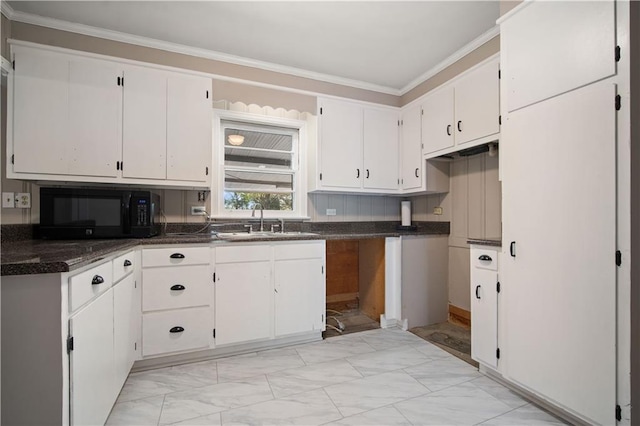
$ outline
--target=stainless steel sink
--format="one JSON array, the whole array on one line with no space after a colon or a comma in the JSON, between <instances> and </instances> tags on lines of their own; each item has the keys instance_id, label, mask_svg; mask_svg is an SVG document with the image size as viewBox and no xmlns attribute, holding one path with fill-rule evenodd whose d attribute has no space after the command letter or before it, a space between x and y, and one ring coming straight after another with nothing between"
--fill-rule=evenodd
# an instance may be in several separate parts
<instances>
[{"instance_id":1,"label":"stainless steel sink","mask_svg":"<svg viewBox=\"0 0 640 426\"><path fill-rule=\"evenodd\" d=\"M221 232L217 233L217 238L224 240L242 240L261 239L266 238L273 239L293 237L298 236L302 237L307 236L314 236L318 235L317 233L293 231L289 232L284 232L256 231L251 233L245 232Z\"/></svg>"}]
</instances>

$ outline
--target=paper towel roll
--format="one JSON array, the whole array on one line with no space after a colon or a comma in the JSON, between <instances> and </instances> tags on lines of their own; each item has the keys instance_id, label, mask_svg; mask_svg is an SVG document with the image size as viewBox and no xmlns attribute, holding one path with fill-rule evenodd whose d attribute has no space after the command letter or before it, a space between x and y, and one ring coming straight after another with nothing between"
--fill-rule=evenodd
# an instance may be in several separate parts
<instances>
[{"instance_id":1,"label":"paper towel roll","mask_svg":"<svg viewBox=\"0 0 640 426\"><path fill-rule=\"evenodd\" d=\"M401 221L402 226L411 226L411 201L402 201L401 204Z\"/></svg>"}]
</instances>

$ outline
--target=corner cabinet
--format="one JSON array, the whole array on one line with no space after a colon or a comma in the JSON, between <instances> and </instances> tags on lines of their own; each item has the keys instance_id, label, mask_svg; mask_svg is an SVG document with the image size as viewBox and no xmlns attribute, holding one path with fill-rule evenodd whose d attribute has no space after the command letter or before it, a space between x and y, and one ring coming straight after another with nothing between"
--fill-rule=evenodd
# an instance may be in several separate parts
<instances>
[{"instance_id":1,"label":"corner cabinet","mask_svg":"<svg viewBox=\"0 0 640 426\"><path fill-rule=\"evenodd\" d=\"M111 58L20 42L11 45L14 71L9 75L7 169L7 177L26 180L69 181L82 183L147 184L169 186L209 187L212 131L211 80L206 77L123 63Z\"/></svg>"},{"instance_id":2,"label":"corner cabinet","mask_svg":"<svg viewBox=\"0 0 640 426\"><path fill-rule=\"evenodd\" d=\"M399 142L399 112L397 108L374 107L361 103L331 99L319 99L318 104L319 118L317 164L318 172L310 186L315 190L345 192L376 193L398 193L399 185L399 158L398 154Z\"/></svg>"},{"instance_id":3,"label":"corner cabinet","mask_svg":"<svg viewBox=\"0 0 640 426\"><path fill-rule=\"evenodd\" d=\"M423 153L426 159L469 148L498 139L500 130L499 91L499 66L498 59L494 58L476 67L438 89L424 99L422 103L422 137Z\"/></svg>"}]
</instances>

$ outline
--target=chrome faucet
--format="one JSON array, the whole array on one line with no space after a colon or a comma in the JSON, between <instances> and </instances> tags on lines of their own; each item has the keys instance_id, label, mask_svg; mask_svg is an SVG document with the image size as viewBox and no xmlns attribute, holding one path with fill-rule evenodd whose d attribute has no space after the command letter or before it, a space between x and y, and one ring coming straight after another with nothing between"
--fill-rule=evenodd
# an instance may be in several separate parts
<instances>
[{"instance_id":1,"label":"chrome faucet","mask_svg":"<svg viewBox=\"0 0 640 426\"><path fill-rule=\"evenodd\" d=\"M284 218L279 218L278 220L280 223L280 232L283 233L285 232L285 222Z\"/></svg>"},{"instance_id":2,"label":"chrome faucet","mask_svg":"<svg viewBox=\"0 0 640 426\"><path fill-rule=\"evenodd\" d=\"M254 205L252 211L251 217L255 217L255 211L257 206L259 205L260 207L260 227L259 231L262 232L264 231L264 222L263 211L263 207L261 203L254 203Z\"/></svg>"}]
</instances>

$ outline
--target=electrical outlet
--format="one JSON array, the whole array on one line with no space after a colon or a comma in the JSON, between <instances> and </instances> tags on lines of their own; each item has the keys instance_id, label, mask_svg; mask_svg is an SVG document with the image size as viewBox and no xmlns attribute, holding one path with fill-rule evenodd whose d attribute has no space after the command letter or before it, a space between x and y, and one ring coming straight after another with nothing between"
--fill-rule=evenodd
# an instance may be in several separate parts
<instances>
[{"instance_id":1,"label":"electrical outlet","mask_svg":"<svg viewBox=\"0 0 640 426\"><path fill-rule=\"evenodd\" d=\"M326 209L326 215L329 216L335 216L337 213L336 209Z\"/></svg>"},{"instance_id":2,"label":"electrical outlet","mask_svg":"<svg viewBox=\"0 0 640 426\"><path fill-rule=\"evenodd\" d=\"M443 213L443 208L441 207L434 207L433 212L434 215L442 215Z\"/></svg>"},{"instance_id":3,"label":"electrical outlet","mask_svg":"<svg viewBox=\"0 0 640 426\"><path fill-rule=\"evenodd\" d=\"M206 215L206 207L204 206L191 206L191 215Z\"/></svg>"},{"instance_id":4,"label":"electrical outlet","mask_svg":"<svg viewBox=\"0 0 640 426\"><path fill-rule=\"evenodd\" d=\"M2 195L2 208L14 208L15 206L14 192L3 192Z\"/></svg>"},{"instance_id":5,"label":"electrical outlet","mask_svg":"<svg viewBox=\"0 0 640 426\"><path fill-rule=\"evenodd\" d=\"M18 208L30 208L31 206L31 202L30 193L16 193L15 196L15 207Z\"/></svg>"}]
</instances>

